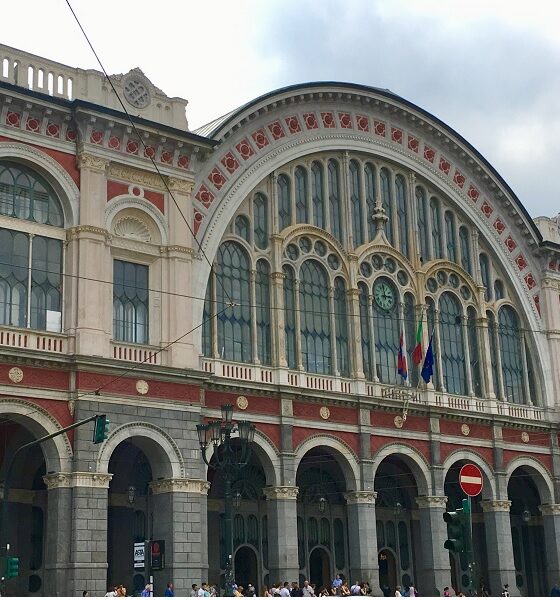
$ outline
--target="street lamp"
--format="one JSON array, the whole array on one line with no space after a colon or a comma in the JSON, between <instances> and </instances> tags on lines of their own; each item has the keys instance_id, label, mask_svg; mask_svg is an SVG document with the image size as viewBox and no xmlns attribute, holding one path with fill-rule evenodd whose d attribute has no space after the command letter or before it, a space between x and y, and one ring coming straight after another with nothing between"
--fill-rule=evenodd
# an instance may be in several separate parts
<instances>
[{"instance_id":1,"label":"street lamp","mask_svg":"<svg viewBox=\"0 0 560 600\"><path fill-rule=\"evenodd\" d=\"M233 590L232 586L234 579L232 560L233 552L233 504L232 483L236 472L247 466L250 456L250 446L254 439L255 431L255 425L248 421L239 421L237 424L233 423L233 404L221 405L221 420L214 420L204 424L197 424L198 439L203 459L206 464L221 472L224 483L224 495L225 509L224 513L226 564L225 573L225 596L233 596ZM207 450L211 443L213 447L214 462L211 466L207 456ZM236 449L231 441L233 433L238 433L239 445Z\"/></svg>"}]
</instances>

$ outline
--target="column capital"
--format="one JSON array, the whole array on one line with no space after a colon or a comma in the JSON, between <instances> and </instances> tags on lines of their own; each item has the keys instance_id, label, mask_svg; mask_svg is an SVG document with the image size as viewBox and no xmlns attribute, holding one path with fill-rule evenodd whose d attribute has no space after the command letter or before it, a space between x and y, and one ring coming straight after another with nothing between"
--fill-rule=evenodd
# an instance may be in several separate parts
<instances>
[{"instance_id":1,"label":"column capital","mask_svg":"<svg viewBox=\"0 0 560 600\"><path fill-rule=\"evenodd\" d=\"M193 182L178 178L174 177L168 177L167 181L168 185L170 191L175 192L182 193L186 195L191 194L194 186Z\"/></svg>"},{"instance_id":2,"label":"column capital","mask_svg":"<svg viewBox=\"0 0 560 600\"><path fill-rule=\"evenodd\" d=\"M105 172L110 163L110 161L102 157L96 156L92 154L82 152L78 156L78 167L81 169L87 168L101 172Z\"/></svg>"},{"instance_id":3,"label":"column capital","mask_svg":"<svg viewBox=\"0 0 560 600\"><path fill-rule=\"evenodd\" d=\"M556 515L560 515L560 504L545 504L538 507L541 512L542 516Z\"/></svg>"},{"instance_id":4,"label":"column capital","mask_svg":"<svg viewBox=\"0 0 560 600\"><path fill-rule=\"evenodd\" d=\"M377 497L377 492L372 490L370 491L353 491L345 493L343 495L348 505L359 504L367 504L374 505Z\"/></svg>"},{"instance_id":5,"label":"column capital","mask_svg":"<svg viewBox=\"0 0 560 600\"><path fill-rule=\"evenodd\" d=\"M427 508L445 508L448 500L447 496L420 496L415 499L417 504L420 509Z\"/></svg>"},{"instance_id":6,"label":"column capital","mask_svg":"<svg viewBox=\"0 0 560 600\"><path fill-rule=\"evenodd\" d=\"M78 487L93 488L108 489L111 480L114 475L107 473L79 472L74 472L66 473L60 472L43 476L43 480L46 485L48 490L60 488L73 488Z\"/></svg>"},{"instance_id":7,"label":"column capital","mask_svg":"<svg viewBox=\"0 0 560 600\"><path fill-rule=\"evenodd\" d=\"M168 493L191 493L195 494L206 495L210 488L210 484L208 481L200 479L180 478L169 478L150 482L149 485L153 495Z\"/></svg>"},{"instance_id":8,"label":"column capital","mask_svg":"<svg viewBox=\"0 0 560 600\"><path fill-rule=\"evenodd\" d=\"M299 490L298 486L274 486L263 488L263 492L267 500L296 500Z\"/></svg>"},{"instance_id":9,"label":"column capital","mask_svg":"<svg viewBox=\"0 0 560 600\"><path fill-rule=\"evenodd\" d=\"M494 499L492 500L484 500L480 502L480 504L484 513L497 512L509 512L512 502L506 499Z\"/></svg>"}]
</instances>

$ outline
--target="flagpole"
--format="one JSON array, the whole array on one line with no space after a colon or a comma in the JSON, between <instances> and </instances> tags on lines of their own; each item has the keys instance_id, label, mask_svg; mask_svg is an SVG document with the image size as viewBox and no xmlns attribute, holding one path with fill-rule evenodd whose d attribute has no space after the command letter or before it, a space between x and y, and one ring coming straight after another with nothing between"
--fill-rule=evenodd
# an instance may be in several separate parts
<instances>
[{"instance_id":1,"label":"flagpole","mask_svg":"<svg viewBox=\"0 0 560 600\"><path fill-rule=\"evenodd\" d=\"M435 331L435 324L430 335L428 347L426 353L424 357L424 361L416 389L418 391L420 384L421 380L424 380L422 373L426 364L426 360L430 354L432 370L433 368L433 363L434 359L433 354L433 338ZM405 402L403 406L403 417L402 415L403 422L406 421L408 409L409 401L409 397ZM433 375L433 369L427 382L426 383L426 387L427 389L427 384Z\"/></svg>"}]
</instances>

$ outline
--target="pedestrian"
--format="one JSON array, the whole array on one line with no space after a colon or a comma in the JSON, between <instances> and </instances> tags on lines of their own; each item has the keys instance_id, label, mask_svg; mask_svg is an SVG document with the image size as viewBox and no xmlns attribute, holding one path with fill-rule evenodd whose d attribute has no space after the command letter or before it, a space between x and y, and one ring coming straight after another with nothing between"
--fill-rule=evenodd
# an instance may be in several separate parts
<instances>
[{"instance_id":1,"label":"pedestrian","mask_svg":"<svg viewBox=\"0 0 560 600\"><path fill-rule=\"evenodd\" d=\"M445 588L444 586L443 595L445 597L450 597L450 593L449 588L447 585Z\"/></svg>"},{"instance_id":2,"label":"pedestrian","mask_svg":"<svg viewBox=\"0 0 560 600\"><path fill-rule=\"evenodd\" d=\"M191 587L191 590L189 594L190 597L197 597L198 595L198 585L195 583L193 583Z\"/></svg>"},{"instance_id":3,"label":"pedestrian","mask_svg":"<svg viewBox=\"0 0 560 600\"><path fill-rule=\"evenodd\" d=\"M256 594L255 587L251 584L253 583L248 583L248 585L244 595L247 597L252 597L256 596Z\"/></svg>"},{"instance_id":4,"label":"pedestrian","mask_svg":"<svg viewBox=\"0 0 560 600\"><path fill-rule=\"evenodd\" d=\"M292 584L290 592L290 596L293 597L302 597L302 591L299 587L298 583L296 582L292 582Z\"/></svg>"},{"instance_id":5,"label":"pedestrian","mask_svg":"<svg viewBox=\"0 0 560 600\"><path fill-rule=\"evenodd\" d=\"M503 597L508 597L510 596L509 587L507 583L504 583L501 595Z\"/></svg>"},{"instance_id":6,"label":"pedestrian","mask_svg":"<svg viewBox=\"0 0 560 600\"><path fill-rule=\"evenodd\" d=\"M115 597L117 596L116 587L114 586L112 587L111 587L105 595L105 597Z\"/></svg>"},{"instance_id":7,"label":"pedestrian","mask_svg":"<svg viewBox=\"0 0 560 600\"><path fill-rule=\"evenodd\" d=\"M125 587L122 584L118 586L116 590L116 596L119 597L126 597L127 593L127 591Z\"/></svg>"},{"instance_id":8,"label":"pedestrian","mask_svg":"<svg viewBox=\"0 0 560 600\"><path fill-rule=\"evenodd\" d=\"M151 586L149 582L148 584L146 584L140 595L143 597L151 597Z\"/></svg>"},{"instance_id":9,"label":"pedestrian","mask_svg":"<svg viewBox=\"0 0 560 600\"><path fill-rule=\"evenodd\" d=\"M396 597L401 597L402 595L400 589L401 591L401 587L398 585L397 584L394 595Z\"/></svg>"},{"instance_id":10,"label":"pedestrian","mask_svg":"<svg viewBox=\"0 0 560 600\"><path fill-rule=\"evenodd\" d=\"M315 593L313 588L310 584L308 580L305 580L303 586L301 590L303 598L304 597L315 597Z\"/></svg>"},{"instance_id":11,"label":"pedestrian","mask_svg":"<svg viewBox=\"0 0 560 600\"><path fill-rule=\"evenodd\" d=\"M85 590L84 590L82 594L82 597L89 597L90 595L89 591Z\"/></svg>"},{"instance_id":12,"label":"pedestrian","mask_svg":"<svg viewBox=\"0 0 560 600\"><path fill-rule=\"evenodd\" d=\"M355 596L361 595L361 587L358 581L356 581L355 584L352 585L350 589L351 595L357 595Z\"/></svg>"},{"instance_id":13,"label":"pedestrian","mask_svg":"<svg viewBox=\"0 0 560 600\"><path fill-rule=\"evenodd\" d=\"M164 595L166 597L173 597L175 596L174 591L174 586L172 582L168 582L167 585Z\"/></svg>"},{"instance_id":14,"label":"pedestrian","mask_svg":"<svg viewBox=\"0 0 560 600\"><path fill-rule=\"evenodd\" d=\"M263 585L261 593L261 597L271 597L274 595L269 590L268 586L264 585Z\"/></svg>"},{"instance_id":15,"label":"pedestrian","mask_svg":"<svg viewBox=\"0 0 560 600\"><path fill-rule=\"evenodd\" d=\"M408 593L409 597L416 597L417 593L417 591L414 586L412 582L411 582L408 590L409 594Z\"/></svg>"},{"instance_id":16,"label":"pedestrian","mask_svg":"<svg viewBox=\"0 0 560 600\"><path fill-rule=\"evenodd\" d=\"M289 582L286 581L282 586L279 591L280 596L283 597L290 597Z\"/></svg>"}]
</instances>

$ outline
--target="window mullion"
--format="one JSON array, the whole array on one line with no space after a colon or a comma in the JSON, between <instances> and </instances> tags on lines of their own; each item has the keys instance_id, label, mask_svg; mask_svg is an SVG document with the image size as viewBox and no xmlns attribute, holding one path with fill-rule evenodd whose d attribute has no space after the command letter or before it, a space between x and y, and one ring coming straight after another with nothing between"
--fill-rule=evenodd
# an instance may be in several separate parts
<instances>
[{"instance_id":1,"label":"window mullion","mask_svg":"<svg viewBox=\"0 0 560 600\"><path fill-rule=\"evenodd\" d=\"M528 378L529 371L528 366L529 368L526 352L526 347L525 342L524 335L521 331L519 336L521 348L521 353L523 372L523 379L524 403L527 404L529 400L532 402L530 395L529 376Z\"/></svg>"},{"instance_id":2,"label":"window mullion","mask_svg":"<svg viewBox=\"0 0 560 600\"><path fill-rule=\"evenodd\" d=\"M377 360L376 343L374 321L374 316L373 305L374 299L373 294L369 294L367 307L369 328L370 330L370 362L372 370L372 379L375 383L379 382L379 378L377 374Z\"/></svg>"},{"instance_id":3,"label":"window mullion","mask_svg":"<svg viewBox=\"0 0 560 600\"><path fill-rule=\"evenodd\" d=\"M338 360L337 337L338 333L336 328L335 317L334 290L334 285L329 285L328 292L329 317L331 337L331 366L328 374L333 374L336 376L341 376L338 368Z\"/></svg>"},{"instance_id":4,"label":"window mullion","mask_svg":"<svg viewBox=\"0 0 560 600\"><path fill-rule=\"evenodd\" d=\"M31 327L31 309L32 287L32 268L33 246L33 242L34 234L29 234L28 266L27 300L26 313L26 327L29 328Z\"/></svg>"},{"instance_id":5,"label":"window mullion","mask_svg":"<svg viewBox=\"0 0 560 600\"><path fill-rule=\"evenodd\" d=\"M260 364L260 360L258 356L258 335L257 318L256 295L256 270L252 269L250 272L250 301L251 305L250 309L251 317L251 323L250 330L252 350L252 362L256 364Z\"/></svg>"},{"instance_id":6,"label":"window mullion","mask_svg":"<svg viewBox=\"0 0 560 600\"><path fill-rule=\"evenodd\" d=\"M294 289L293 293L294 295L295 317L295 327L294 325L295 333L295 363L300 371L304 370L301 347L301 316L300 309L301 311L300 295L300 284L299 280L296 276L294 279Z\"/></svg>"}]
</instances>

